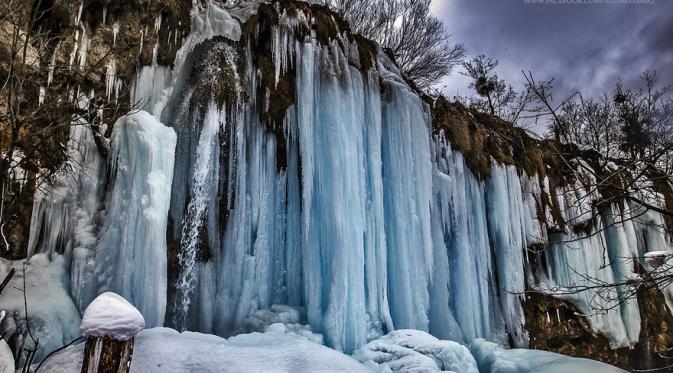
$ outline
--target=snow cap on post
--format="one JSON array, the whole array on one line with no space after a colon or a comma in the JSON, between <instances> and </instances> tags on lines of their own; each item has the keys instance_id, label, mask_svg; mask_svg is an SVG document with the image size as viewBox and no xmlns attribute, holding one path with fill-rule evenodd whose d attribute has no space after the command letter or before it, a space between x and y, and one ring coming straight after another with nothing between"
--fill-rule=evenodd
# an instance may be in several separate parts
<instances>
[{"instance_id":1,"label":"snow cap on post","mask_svg":"<svg viewBox=\"0 0 673 373\"><path fill-rule=\"evenodd\" d=\"M145 327L145 320L139 311L125 299L117 294L111 292L107 292L100 295L91 302L84 312L80 328L82 335L86 337L108 337L120 341L124 341L134 337Z\"/></svg>"}]
</instances>

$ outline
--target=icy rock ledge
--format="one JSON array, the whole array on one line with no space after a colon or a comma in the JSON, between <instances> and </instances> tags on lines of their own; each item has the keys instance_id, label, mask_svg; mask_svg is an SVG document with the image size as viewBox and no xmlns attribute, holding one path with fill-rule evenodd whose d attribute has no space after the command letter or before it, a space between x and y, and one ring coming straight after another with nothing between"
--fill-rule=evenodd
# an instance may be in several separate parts
<instances>
[{"instance_id":1,"label":"icy rock ledge","mask_svg":"<svg viewBox=\"0 0 673 373\"><path fill-rule=\"evenodd\" d=\"M121 341L127 340L137 335L145 326L145 320L139 311L124 298L112 292L106 292L94 299L84 312L80 328L82 335L86 337L109 337Z\"/></svg>"},{"instance_id":2,"label":"icy rock ledge","mask_svg":"<svg viewBox=\"0 0 673 373\"><path fill-rule=\"evenodd\" d=\"M473 356L476 360L481 373L581 373L585 372L598 373L627 373L623 370L606 364L591 360L571 357L541 350L513 349L507 350L496 344L480 338L473 341L470 348Z\"/></svg>"},{"instance_id":3,"label":"icy rock ledge","mask_svg":"<svg viewBox=\"0 0 673 373\"><path fill-rule=\"evenodd\" d=\"M35 338L39 340L39 348L35 357L35 361L40 361L50 352L73 340L79 336L80 315L75 305L68 294L66 264L62 256L54 255L51 261L47 254L38 254L27 260L11 261L0 259L0 278L4 278L11 269L15 269L16 273L0 297L0 310L4 311L6 316L0 324L0 332L4 337L4 341L15 341L14 348L22 352L16 359L16 365L22 366L25 355L25 349L34 347L28 334L25 314L23 292L25 280L26 298L29 309L29 325Z\"/></svg>"},{"instance_id":4,"label":"icy rock ledge","mask_svg":"<svg viewBox=\"0 0 673 373\"><path fill-rule=\"evenodd\" d=\"M370 342L362 348L354 352L353 356L362 363L376 371L385 372L430 373L437 372L479 373L476 362L468 349L464 346L452 341L440 340L422 330L395 330L380 338Z\"/></svg>"}]
</instances>

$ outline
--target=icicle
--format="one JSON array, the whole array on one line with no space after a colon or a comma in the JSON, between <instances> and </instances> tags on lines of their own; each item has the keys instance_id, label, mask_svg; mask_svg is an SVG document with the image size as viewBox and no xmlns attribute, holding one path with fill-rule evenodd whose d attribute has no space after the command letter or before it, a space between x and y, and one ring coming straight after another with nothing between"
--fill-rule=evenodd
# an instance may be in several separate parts
<instances>
[{"instance_id":1,"label":"icicle","mask_svg":"<svg viewBox=\"0 0 673 373\"><path fill-rule=\"evenodd\" d=\"M118 78L116 78L115 81L114 94L115 92L115 101L118 101L119 97L119 94L123 83L122 79Z\"/></svg>"},{"instance_id":2,"label":"icicle","mask_svg":"<svg viewBox=\"0 0 673 373\"><path fill-rule=\"evenodd\" d=\"M73 46L73 50L71 54L70 53L69 65L69 69L71 68L74 62L77 55L79 44L79 34L80 32L78 27L75 31Z\"/></svg>"},{"instance_id":3,"label":"icicle","mask_svg":"<svg viewBox=\"0 0 673 373\"><path fill-rule=\"evenodd\" d=\"M140 41L139 54L142 54L143 47L144 43L144 39L147 32L147 26L146 26L141 30L140 37Z\"/></svg>"},{"instance_id":4,"label":"icicle","mask_svg":"<svg viewBox=\"0 0 673 373\"><path fill-rule=\"evenodd\" d=\"M56 46L52 55L49 62L48 69L47 87L49 87L52 81L53 81L54 71L56 66L56 62L57 54L61 45L61 41L59 41Z\"/></svg>"},{"instance_id":5,"label":"icicle","mask_svg":"<svg viewBox=\"0 0 673 373\"><path fill-rule=\"evenodd\" d=\"M113 24L112 28L113 32L113 47L114 47L116 43L116 39L120 29L120 24L118 18Z\"/></svg>"},{"instance_id":6,"label":"icicle","mask_svg":"<svg viewBox=\"0 0 673 373\"><path fill-rule=\"evenodd\" d=\"M161 14L157 14L159 15L155 18L154 25L155 32L158 36L159 31L160 31L162 19L162 15Z\"/></svg>"},{"instance_id":7,"label":"icicle","mask_svg":"<svg viewBox=\"0 0 673 373\"><path fill-rule=\"evenodd\" d=\"M108 62L107 66L106 79L106 94L109 102L111 95L114 89L116 92L116 62L114 58L111 58Z\"/></svg>"},{"instance_id":8,"label":"icicle","mask_svg":"<svg viewBox=\"0 0 673 373\"><path fill-rule=\"evenodd\" d=\"M559 324L561 323L560 312L558 308L556 308L556 312L557 320Z\"/></svg>"},{"instance_id":9,"label":"icicle","mask_svg":"<svg viewBox=\"0 0 673 373\"><path fill-rule=\"evenodd\" d=\"M153 47L152 54L152 63L155 64L156 64L158 55L159 47L159 42L157 37L157 40Z\"/></svg>"},{"instance_id":10,"label":"icicle","mask_svg":"<svg viewBox=\"0 0 673 373\"><path fill-rule=\"evenodd\" d=\"M87 28L84 26L82 26L82 36L78 52L79 52L79 65L82 69L86 64L87 56L91 41L89 35Z\"/></svg>"},{"instance_id":11,"label":"icicle","mask_svg":"<svg viewBox=\"0 0 673 373\"><path fill-rule=\"evenodd\" d=\"M44 86L40 86L39 88L38 103L40 107L44 102L46 94L46 89Z\"/></svg>"},{"instance_id":12,"label":"icicle","mask_svg":"<svg viewBox=\"0 0 673 373\"><path fill-rule=\"evenodd\" d=\"M75 23L77 26L80 22L83 9L84 1L82 0L80 3L78 10L78 11L76 18Z\"/></svg>"},{"instance_id":13,"label":"icicle","mask_svg":"<svg viewBox=\"0 0 673 373\"><path fill-rule=\"evenodd\" d=\"M107 9L107 5L104 5L103 9L102 22L103 25L106 25Z\"/></svg>"}]
</instances>

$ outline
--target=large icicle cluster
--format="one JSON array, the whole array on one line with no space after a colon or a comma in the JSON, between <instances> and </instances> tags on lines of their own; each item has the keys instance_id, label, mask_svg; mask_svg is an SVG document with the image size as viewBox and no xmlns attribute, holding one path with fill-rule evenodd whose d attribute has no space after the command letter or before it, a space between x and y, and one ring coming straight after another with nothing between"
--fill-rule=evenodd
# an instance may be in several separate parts
<instances>
[{"instance_id":1,"label":"large icicle cluster","mask_svg":"<svg viewBox=\"0 0 673 373\"><path fill-rule=\"evenodd\" d=\"M70 275L71 296L81 311L99 294L106 291L115 291L132 301L143 313L149 325L158 326L163 324L166 302L166 226L176 138L175 132L144 111L140 111L121 118L115 125L112 135L108 159L102 157L93 139L92 129L81 123L71 128L71 160L54 182L54 187L36 197L32 221L30 247L31 251L48 253L50 257L65 256Z\"/></svg>"},{"instance_id":2,"label":"large icicle cluster","mask_svg":"<svg viewBox=\"0 0 673 373\"><path fill-rule=\"evenodd\" d=\"M385 53L374 51L372 68L364 65L366 50L342 31L325 40L314 16L306 10L280 11L275 23L263 18L245 33L240 26L259 4L225 11L212 3L193 13L192 31L178 52L173 70L155 64L141 69L134 84L133 101L145 103L145 111L124 118L115 125L109 160L102 159L85 127L73 127L71 146L81 160L72 185L67 177L51 191L36 197L30 252L60 253L70 259L71 293L81 311L102 291L117 291L140 310L149 326L163 325L229 336L247 328L252 317L288 305L302 310L301 318L332 347L349 353L396 329L416 329L465 344L478 338L524 347L528 344L522 305L524 289L534 287L572 301L588 314L593 293L569 295L565 290L592 276L609 281L623 280L634 274L633 262L617 262L615 258L637 258L649 251L670 251L668 240L655 226L662 218L653 212L612 224L616 214L635 214L615 205L615 214L605 214L584 240L575 240L577 234L558 228L554 218L542 216L541 200L555 198L566 222L586 219L589 198L576 186L550 192L548 182L508 166L492 163L488 180L477 179L443 134L432 132L429 106L405 81ZM593 328L609 337L613 347L633 345L638 337L640 325L637 303L627 302L607 313L588 315ZM550 242L551 248L543 261L533 267L528 248Z\"/></svg>"},{"instance_id":3,"label":"large icicle cluster","mask_svg":"<svg viewBox=\"0 0 673 373\"><path fill-rule=\"evenodd\" d=\"M641 280L636 273L639 266L647 270L652 270L645 261L646 252L670 251L670 244L665 232L664 223L660 214L628 201L621 205L616 203L597 216L592 210L591 204L599 198L595 189L588 186L596 184L591 175L582 175L590 180L586 183L579 182L557 190L553 198L557 199L563 219L570 228L551 234L549 238L550 248L546 252L546 260L537 276L539 289L573 302L589 320L593 328L608 338L612 348L632 346L639 341L641 326L640 312L637 299L626 295L635 289L628 283ZM649 200L654 205L661 204L663 197ZM671 291L669 286L660 290L666 295ZM600 288L606 284L618 284L620 286ZM588 227L584 229L572 229L577 227Z\"/></svg>"},{"instance_id":4,"label":"large icicle cluster","mask_svg":"<svg viewBox=\"0 0 673 373\"><path fill-rule=\"evenodd\" d=\"M343 34L323 44L313 34L295 40L296 30L303 26L310 30L311 16L299 11L293 18L282 12L279 25L271 25L272 57L275 68L272 82L262 82L265 73L253 61L250 41L243 57L246 75L235 79L242 84L249 100L218 108L213 97L202 97L204 81L213 83L214 71L236 64L226 41L218 41L205 48L192 47L194 62L177 61L173 80L185 82L174 87L161 119L177 128L179 154L173 184L171 210L173 240L180 245L176 293L169 323L177 327L227 335L242 329L250 314L278 303L304 307L306 320L334 348L350 352L392 329L407 328L430 331L439 336L464 341L484 336L505 343L509 332L517 345L527 345L520 294L524 289L524 249L540 235L532 203L515 169L493 165L493 178L487 183L477 180L466 167L459 153L453 152L445 141L431 137L429 108L401 78L398 71L383 53L375 69L362 72L357 47ZM269 90L290 74L294 74L294 103L287 108L280 132L259 115L270 107ZM201 62L210 60L223 50L227 62L216 69ZM263 37L266 25L258 25L251 38ZM150 87L140 86L137 92L154 92ZM141 75L139 82L153 81ZM196 76L189 81L179 77ZM268 90L260 96L257 89Z\"/></svg>"}]
</instances>

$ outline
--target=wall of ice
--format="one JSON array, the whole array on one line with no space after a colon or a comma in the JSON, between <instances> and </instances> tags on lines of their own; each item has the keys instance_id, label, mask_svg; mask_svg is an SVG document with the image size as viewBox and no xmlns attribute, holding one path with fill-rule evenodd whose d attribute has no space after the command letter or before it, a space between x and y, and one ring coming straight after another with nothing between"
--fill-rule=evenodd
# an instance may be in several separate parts
<instances>
[{"instance_id":1,"label":"wall of ice","mask_svg":"<svg viewBox=\"0 0 673 373\"><path fill-rule=\"evenodd\" d=\"M581 220L590 193L579 187L552 191L537 175L526 175L514 167L493 163L487 181L477 178L441 132L433 133L429 105L401 78L398 70L384 53L379 53L372 68L365 71L357 44L344 33L322 43L311 29L311 14L281 14L278 24L258 24L255 31L244 36L239 26L255 7L225 11L212 4L194 12L191 34L184 41L172 69L155 65L141 69L134 84L133 101L143 103L145 111L122 118L115 126L108 160L101 157L84 125L73 127L71 148L80 160L78 168L36 198L30 252L65 257L71 278L70 292L80 310L103 291L116 291L140 309L149 326L165 325L227 336L243 330L257 311L287 305L303 309L302 319L332 347L349 353L394 329L421 329L438 337L466 343L478 338L524 347L528 342L522 305L524 289L533 287L572 301L587 315L593 328L607 336L614 347L632 345L638 338L640 325L637 304L629 301L605 313L591 313L592 291L572 295L562 290L581 284L589 275L609 281L629 278L645 251L670 250L668 239L656 224L662 218L652 212L614 223L617 216L634 213L615 205L581 241L538 208L543 198L556 198L566 221ZM280 121L263 116L272 104L269 92L284 78L293 84L294 98ZM270 35L274 82L253 57L256 39ZM529 258L529 247L550 242L551 248L542 258ZM228 92L224 100L217 93Z\"/></svg>"},{"instance_id":2,"label":"wall of ice","mask_svg":"<svg viewBox=\"0 0 673 373\"><path fill-rule=\"evenodd\" d=\"M81 313L97 294L107 291L114 291L130 300L141 310L149 325L158 326L163 324L166 302L166 227L170 196L170 185L172 178L176 137L174 130L165 126L147 112L139 111L120 118L114 126L107 158L102 156L93 140L92 129L80 123L72 127L70 135L72 158L57 176L53 187L41 190L35 199L32 222L29 253L46 253L54 261L64 256L69 275L70 292Z\"/></svg>"}]
</instances>

